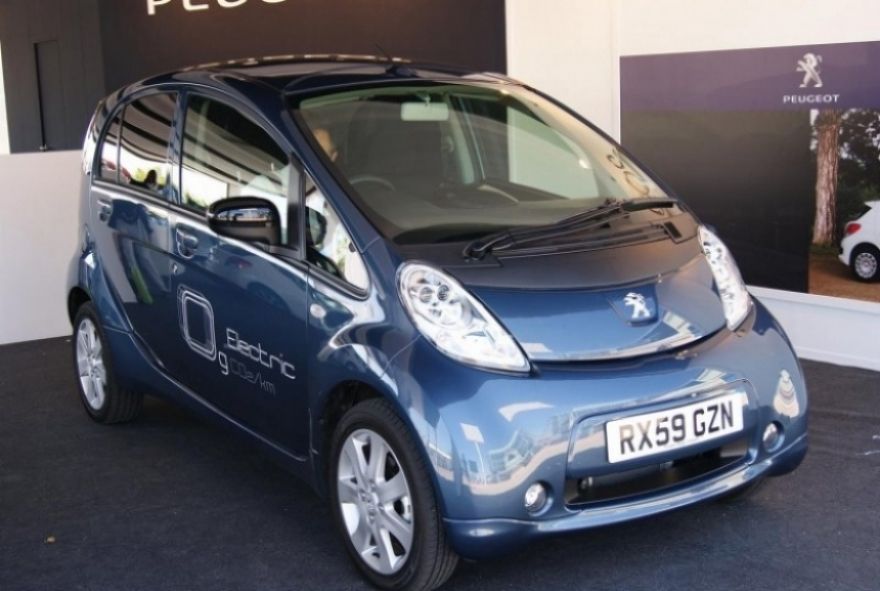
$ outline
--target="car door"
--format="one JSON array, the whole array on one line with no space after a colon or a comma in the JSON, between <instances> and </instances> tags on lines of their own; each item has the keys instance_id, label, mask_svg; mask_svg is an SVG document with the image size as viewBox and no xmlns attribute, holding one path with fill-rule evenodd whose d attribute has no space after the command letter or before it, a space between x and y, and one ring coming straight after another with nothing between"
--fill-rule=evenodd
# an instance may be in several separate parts
<instances>
[{"instance_id":1,"label":"car door","mask_svg":"<svg viewBox=\"0 0 880 591\"><path fill-rule=\"evenodd\" d=\"M299 174L289 158L290 149L255 116L245 115L240 108L216 96L188 94L184 111L179 167L179 212L173 221L173 288L177 302L180 355L168 366L174 375L224 414L303 457L308 451L308 407L306 397L306 267L299 249L300 234L296 220ZM204 221L207 206L222 199L247 196L264 198L275 204L282 219L283 244L269 252L259 245L217 235Z\"/></svg>"},{"instance_id":2,"label":"car door","mask_svg":"<svg viewBox=\"0 0 880 591\"><path fill-rule=\"evenodd\" d=\"M99 147L100 161L94 172L90 193L90 229L104 273L136 336L162 362L167 361L170 351L165 345L171 328L175 327L176 299L172 293L171 268L171 235L169 203L171 196L171 177L170 148L178 95L173 92L154 92L134 98L119 106L107 125Z\"/></svg>"}]
</instances>

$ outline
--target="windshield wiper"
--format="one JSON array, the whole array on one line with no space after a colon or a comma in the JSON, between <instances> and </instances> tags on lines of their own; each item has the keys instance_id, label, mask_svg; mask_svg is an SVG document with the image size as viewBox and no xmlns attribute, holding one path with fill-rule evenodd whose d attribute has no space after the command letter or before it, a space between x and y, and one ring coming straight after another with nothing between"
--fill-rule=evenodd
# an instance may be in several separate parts
<instances>
[{"instance_id":1,"label":"windshield wiper","mask_svg":"<svg viewBox=\"0 0 880 591\"><path fill-rule=\"evenodd\" d=\"M575 231L583 230L583 226L602 221L603 224L609 219L637 211L672 207L678 204L677 200L670 198L642 198L622 200L609 200L604 204L548 224L501 231L487 235L472 241L466 245L463 251L464 258L480 260L492 251L505 249L517 244L522 244Z\"/></svg>"}]
</instances>

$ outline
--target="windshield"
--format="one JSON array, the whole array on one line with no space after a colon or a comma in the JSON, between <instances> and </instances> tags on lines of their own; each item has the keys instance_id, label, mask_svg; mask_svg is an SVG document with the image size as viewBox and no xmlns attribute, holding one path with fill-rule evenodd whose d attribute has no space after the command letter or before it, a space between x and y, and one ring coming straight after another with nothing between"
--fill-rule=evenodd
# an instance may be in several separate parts
<instances>
[{"instance_id":1,"label":"windshield","mask_svg":"<svg viewBox=\"0 0 880 591\"><path fill-rule=\"evenodd\" d=\"M354 189L360 206L384 235L402 245L469 240L499 230L548 224L611 201L666 196L648 175L622 154L615 145L559 107L527 90L513 86L439 83L434 82L363 88L303 99L297 106L303 121L337 169Z\"/></svg>"}]
</instances>

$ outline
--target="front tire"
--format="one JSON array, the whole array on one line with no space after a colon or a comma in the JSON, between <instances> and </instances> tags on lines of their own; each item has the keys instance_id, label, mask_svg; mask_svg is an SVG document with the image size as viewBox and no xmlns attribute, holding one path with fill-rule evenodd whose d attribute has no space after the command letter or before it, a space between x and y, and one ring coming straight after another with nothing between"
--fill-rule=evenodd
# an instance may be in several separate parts
<instances>
[{"instance_id":1,"label":"front tire","mask_svg":"<svg viewBox=\"0 0 880 591\"><path fill-rule=\"evenodd\" d=\"M856 278L862 281L868 282L877 280L880 275L880 251L870 246L859 246L853 252L851 260L851 269Z\"/></svg>"},{"instance_id":2,"label":"front tire","mask_svg":"<svg viewBox=\"0 0 880 591\"><path fill-rule=\"evenodd\" d=\"M353 561L368 580L382 589L424 591L437 588L451 576L459 559L448 544L429 472L407 427L388 402L380 399L370 399L355 406L344 415L334 431L330 459L331 463L329 487L334 520Z\"/></svg>"},{"instance_id":3,"label":"front tire","mask_svg":"<svg viewBox=\"0 0 880 591\"><path fill-rule=\"evenodd\" d=\"M82 403L90 417L97 422L106 424L129 421L133 419L141 412L143 395L120 387L117 381L105 335L95 308L90 302L86 302L77 311L74 321L73 344L74 367L76 372L77 384Z\"/></svg>"}]
</instances>

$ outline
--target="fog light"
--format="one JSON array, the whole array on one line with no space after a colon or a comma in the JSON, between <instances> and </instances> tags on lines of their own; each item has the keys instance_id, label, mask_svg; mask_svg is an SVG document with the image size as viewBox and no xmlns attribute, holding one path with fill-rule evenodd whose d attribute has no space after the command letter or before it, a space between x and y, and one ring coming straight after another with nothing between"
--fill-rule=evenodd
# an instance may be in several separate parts
<instances>
[{"instance_id":1,"label":"fog light","mask_svg":"<svg viewBox=\"0 0 880 591\"><path fill-rule=\"evenodd\" d=\"M776 422L771 422L766 428L763 435L763 446L767 452L772 452L779 448L783 439L782 428L780 424Z\"/></svg>"},{"instance_id":2,"label":"fog light","mask_svg":"<svg viewBox=\"0 0 880 591\"><path fill-rule=\"evenodd\" d=\"M540 483L534 483L529 486L524 495L524 503L525 507L528 511L533 513L541 510L545 505L547 501L547 492L545 486Z\"/></svg>"}]
</instances>

